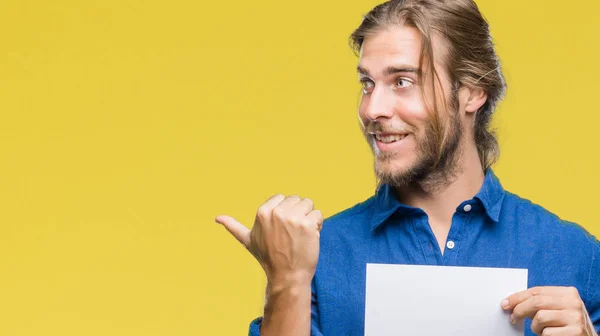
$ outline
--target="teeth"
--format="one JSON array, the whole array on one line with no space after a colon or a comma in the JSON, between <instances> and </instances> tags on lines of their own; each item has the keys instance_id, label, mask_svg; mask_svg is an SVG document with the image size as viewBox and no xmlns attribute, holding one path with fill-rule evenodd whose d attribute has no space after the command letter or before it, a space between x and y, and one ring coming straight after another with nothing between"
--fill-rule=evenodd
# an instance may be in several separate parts
<instances>
[{"instance_id":1,"label":"teeth","mask_svg":"<svg viewBox=\"0 0 600 336\"><path fill-rule=\"evenodd\" d=\"M377 134L375 134L376 139L384 143L390 143L401 140L402 139L406 137L406 134L398 135L388 135L384 136Z\"/></svg>"}]
</instances>

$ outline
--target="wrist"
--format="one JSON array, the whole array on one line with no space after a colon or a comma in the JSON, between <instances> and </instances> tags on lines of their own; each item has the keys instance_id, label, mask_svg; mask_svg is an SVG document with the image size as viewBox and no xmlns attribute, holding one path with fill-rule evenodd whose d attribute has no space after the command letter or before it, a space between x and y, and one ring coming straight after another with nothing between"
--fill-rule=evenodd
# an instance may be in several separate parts
<instances>
[{"instance_id":1,"label":"wrist","mask_svg":"<svg viewBox=\"0 0 600 336\"><path fill-rule=\"evenodd\" d=\"M311 309L311 287L310 283L304 284L284 282L285 283L268 284L261 330L261 335L275 335L279 336L286 335L308 335L310 327Z\"/></svg>"},{"instance_id":2,"label":"wrist","mask_svg":"<svg viewBox=\"0 0 600 336\"><path fill-rule=\"evenodd\" d=\"M311 282L297 281L298 282L291 281L287 281L285 282L268 282L267 284L266 291L267 297L279 296L283 295L288 296L296 296L311 290Z\"/></svg>"},{"instance_id":3,"label":"wrist","mask_svg":"<svg viewBox=\"0 0 600 336\"><path fill-rule=\"evenodd\" d=\"M313 274L303 273L289 273L281 275L268 278L267 287L267 294L276 294L284 292L288 292L292 293L306 288L310 289L313 276Z\"/></svg>"}]
</instances>

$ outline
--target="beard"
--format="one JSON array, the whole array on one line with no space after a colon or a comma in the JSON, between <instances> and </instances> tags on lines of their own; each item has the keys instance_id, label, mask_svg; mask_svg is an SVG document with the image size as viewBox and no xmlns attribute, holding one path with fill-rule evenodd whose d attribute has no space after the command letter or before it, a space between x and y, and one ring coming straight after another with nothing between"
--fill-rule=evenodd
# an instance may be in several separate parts
<instances>
[{"instance_id":1,"label":"beard","mask_svg":"<svg viewBox=\"0 0 600 336\"><path fill-rule=\"evenodd\" d=\"M395 188L416 187L427 192L431 192L442 189L451 183L460 171L459 163L462 133L464 129L458 113L458 102L452 99L450 106L449 115L446 122L441 124L441 131L437 132L432 121L427 121L422 137L415 132L411 133L416 143L416 159L406 168L398 169L393 167L393 162L400 153L396 152L377 152L375 141L370 133L375 132L390 132L394 134L394 130L378 122L369 121L362 129L365 136L373 152L375 160L374 167L379 187L383 184L388 184Z\"/></svg>"}]
</instances>

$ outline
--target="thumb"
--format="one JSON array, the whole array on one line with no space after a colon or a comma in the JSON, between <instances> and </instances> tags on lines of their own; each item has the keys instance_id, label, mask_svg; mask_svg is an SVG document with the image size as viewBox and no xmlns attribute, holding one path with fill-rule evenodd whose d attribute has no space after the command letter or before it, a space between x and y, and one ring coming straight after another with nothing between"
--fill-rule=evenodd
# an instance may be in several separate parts
<instances>
[{"instance_id":1,"label":"thumb","mask_svg":"<svg viewBox=\"0 0 600 336\"><path fill-rule=\"evenodd\" d=\"M243 225L233 218L229 216L222 215L216 217L215 221L218 223L223 225L229 232L233 236L243 245L248 248L250 244L250 229Z\"/></svg>"}]
</instances>

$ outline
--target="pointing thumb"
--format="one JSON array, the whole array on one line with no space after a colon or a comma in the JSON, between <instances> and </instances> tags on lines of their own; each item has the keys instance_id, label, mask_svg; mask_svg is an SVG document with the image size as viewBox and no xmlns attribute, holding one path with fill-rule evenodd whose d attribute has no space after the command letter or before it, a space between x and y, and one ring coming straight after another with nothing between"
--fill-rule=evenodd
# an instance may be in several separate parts
<instances>
[{"instance_id":1,"label":"pointing thumb","mask_svg":"<svg viewBox=\"0 0 600 336\"><path fill-rule=\"evenodd\" d=\"M245 226L233 218L229 216L222 215L216 217L215 221L220 224L224 226L229 232L233 236L243 245L248 248L250 244L250 230Z\"/></svg>"}]
</instances>

